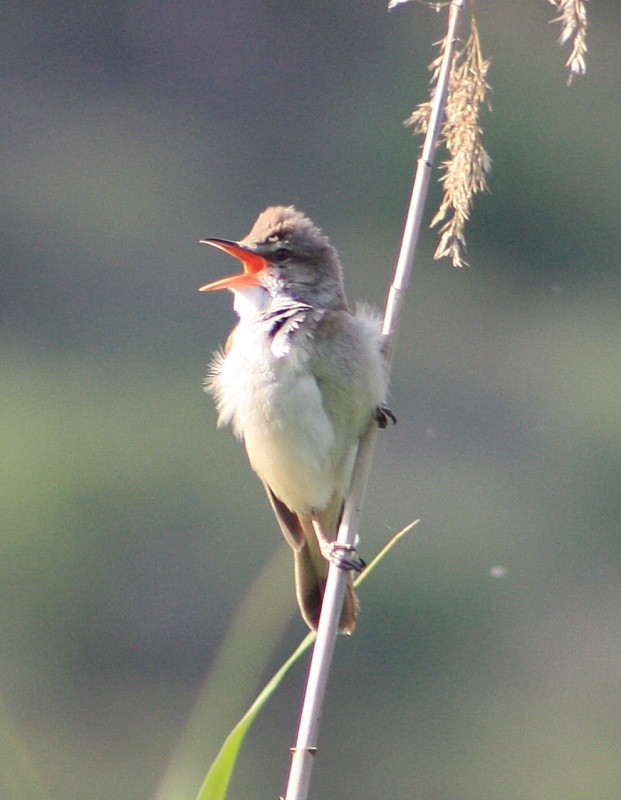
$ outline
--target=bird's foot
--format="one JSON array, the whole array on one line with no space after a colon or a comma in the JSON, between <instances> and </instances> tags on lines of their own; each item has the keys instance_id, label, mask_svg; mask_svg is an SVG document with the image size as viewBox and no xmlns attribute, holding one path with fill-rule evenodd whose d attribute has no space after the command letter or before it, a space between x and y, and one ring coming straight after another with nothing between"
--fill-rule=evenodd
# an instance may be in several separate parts
<instances>
[{"instance_id":1,"label":"bird's foot","mask_svg":"<svg viewBox=\"0 0 621 800\"><path fill-rule=\"evenodd\" d=\"M355 537L355 544L351 545L342 544L335 540L330 540L327 535L319 519L314 514L311 516L312 524L314 529L321 554L328 561L341 569L349 571L361 572L366 567L366 563L357 553L358 536Z\"/></svg>"},{"instance_id":2,"label":"bird's foot","mask_svg":"<svg viewBox=\"0 0 621 800\"><path fill-rule=\"evenodd\" d=\"M387 427L389 419L395 425L397 421L396 417L390 408L387 405L383 404L375 409L375 419L380 429L384 429Z\"/></svg>"},{"instance_id":3,"label":"bird's foot","mask_svg":"<svg viewBox=\"0 0 621 800\"><path fill-rule=\"evenodd\" d=\"M356 547L352 545L347 545L341 544L335 541L330 544L329 553L329 558L330 562L339 568L348 571L353 571L359 573L363 571L366 566L366 562L358 555Z\"/></svg>"}]
</instances>

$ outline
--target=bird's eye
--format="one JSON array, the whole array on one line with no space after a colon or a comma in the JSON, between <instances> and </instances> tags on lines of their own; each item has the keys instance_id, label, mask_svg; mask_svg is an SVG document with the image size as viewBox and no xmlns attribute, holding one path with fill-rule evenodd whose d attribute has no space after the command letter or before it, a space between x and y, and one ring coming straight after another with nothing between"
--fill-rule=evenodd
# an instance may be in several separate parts
<instances>
[{"instance_id":1,"label":"bird's eye","mask_svg":"<svg viewBox=\"0 0 621 800\"><path fill-rule=\"evenodd\" d=\"M291 254L289 250L281 247L277 249L274 253L274 260L279 263L283 263L285 261L289 258Z\"/></svg>"}]
</instances>

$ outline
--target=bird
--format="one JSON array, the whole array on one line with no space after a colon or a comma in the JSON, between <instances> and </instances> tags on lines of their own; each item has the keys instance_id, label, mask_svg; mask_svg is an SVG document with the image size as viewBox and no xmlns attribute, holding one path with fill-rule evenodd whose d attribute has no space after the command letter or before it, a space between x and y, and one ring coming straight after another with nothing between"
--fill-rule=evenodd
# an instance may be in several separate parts
<instances>
[{"instance_id":1,"label":"bird","mask_svg":"<svg viewBox=\"0 0 621 800\"><path fill-rule=\"evenodd\" d=\"M293 551L295 587L301 616L311 629L317 630L329 560L350 570L339 622L339 632L349 634L354 630L359 606L351 571L363 565L362 559L344 557L334 545L359 443L370 425L385 426L394 416L387 406L388 376L379 315L365 304L351 310L345 295L342 266L336 250L318 227L294 206L271 206L261 213L249 233L240 241L212 238L200 240L237 258L243 264L243 272L208 283L200 291L231 290L238 322L223 348L213 355L204 389L215 398L219 427L230 425L236 437L243 442L251 466L263 484L282 533Z\"/></svg>"}]
</instances>

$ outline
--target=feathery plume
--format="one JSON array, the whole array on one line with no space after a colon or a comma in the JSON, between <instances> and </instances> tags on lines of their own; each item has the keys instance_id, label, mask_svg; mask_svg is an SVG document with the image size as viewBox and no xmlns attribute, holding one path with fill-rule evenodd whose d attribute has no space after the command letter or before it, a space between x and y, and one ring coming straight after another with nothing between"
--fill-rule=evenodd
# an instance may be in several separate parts
<instances>
[{"instance_id":1,"label":"feathery plume","mask_svg":"<svg viewBox=\"0 0 621 800\"><path fill-rule=\"evenodd\" d=\"M562 28L558 43L562 45L571 42L572 50L565 66L569 69L568 86L572 83L574 77L586 73L586 67L585 56L587 51L586 40L587 23L586 0L548 0L559 11L559 15L550 22L561 22Z\"/></svg>"},{"instance_id":2,"label":"feathery plume","mask_svg":"<svg viewBox=\"0 0 621 800\"><path fill-rule=\"evenodd\" d=\"M467 265L465 258L465 226L471 211L474 195L487 190L486 176L490 169L491 161L482 143L482 132L480 118L483 106L490 106L487 97L490 87L486 79L490 62L482 57L478 30L475 18L472 14L470 36L461 50L456 51L452 64L445 115L441 131L441 142L445 146L449 157L440 165L444 173L441 178L444 190L443 198L430 226L441 224L439 242L433 258L450 257L454 266L461 267ZM426 133L432 100L428 100L419 105L406 123L414 127L415 133ZM432 86L435 88L446 40L439 43L441 53L430 65Z\"/></svg>"}]
</instances>

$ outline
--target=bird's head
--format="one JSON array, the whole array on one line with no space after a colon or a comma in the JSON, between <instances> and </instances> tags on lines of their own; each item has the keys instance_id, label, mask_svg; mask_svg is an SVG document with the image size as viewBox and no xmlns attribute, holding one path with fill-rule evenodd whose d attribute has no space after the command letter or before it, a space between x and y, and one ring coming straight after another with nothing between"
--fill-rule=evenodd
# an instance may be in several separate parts
<instances>
[{"instance_id":1,"label":"bird's head","mask_svg":"<svg viewBox=\"0 0 621 800\"><path fill-rule=\"evenodd\" d=\"M244 269L242 273L217 280L202 287L201 292L227 288L238 294L258 299L257 291L263 293L268 303L270 298L286 297L315 306L333 309L346 309L341 266L336 251L319 229L306 217L293 207L275 206L264 211L258 218L249 234L238 242L208 237L201 241L223 250L241 261Z\"/></svg>"}]
</instances>

